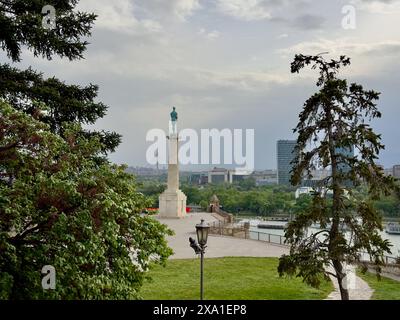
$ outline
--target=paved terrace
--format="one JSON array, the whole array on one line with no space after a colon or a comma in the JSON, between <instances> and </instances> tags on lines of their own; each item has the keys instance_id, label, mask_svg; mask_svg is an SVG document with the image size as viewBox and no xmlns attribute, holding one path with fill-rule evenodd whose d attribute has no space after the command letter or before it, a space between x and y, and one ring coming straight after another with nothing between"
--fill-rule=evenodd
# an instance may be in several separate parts
<instances>
[{"instance_id":1,"label":"paved terrace","mask_svg":"<svg viewBox=\"0 0 400 320\"><path fill-rule=\"evenodd\" d=\"M288 253L289 249L285 246L255 240L243 239L226 236L209 235L206 252L206 257L219 257L236 256L259 257L279 257L283 254ZM197 257L192 249L189 245L189 237L196 239L195 226L202 219L210 223L218 220L209 213L193 213L188 215L183 219L164 219L157 216L155 218L162 223L167 225L175 232L175 236L169 236L167 239L170 247L174 250L174 254L170 259L178 259L193 258ZM371 298L373 291L364 280L356 276L356 282L355 289L349 289L350 300L368 300ZM336 280L332 277L335 289L327 298L327 300L340 300L340 295Z\"/></svg>"},{"instance_id":2,"label":"paved terrace","mask_svg":"<svg viewBox=\"0 0 400 320\"><path fill-rule=\"evenodd\" d=\"M206 252L207 257L245 256L250 257L278 257L285 253L288 253L288 248L284 246L274 245L260 241L243 239L226 236L221 236L209 235ZM174 255L170 258L175 259L193 258L197 256L189 245L189 237L196 239L195 226L203 219L207 222L211 223L218 220L208 213L193 213L182 219L165 219L157 218L160 222L169 226L176 234L167 238L170 247L174 249Z\"/></svg>"}]
</instances>

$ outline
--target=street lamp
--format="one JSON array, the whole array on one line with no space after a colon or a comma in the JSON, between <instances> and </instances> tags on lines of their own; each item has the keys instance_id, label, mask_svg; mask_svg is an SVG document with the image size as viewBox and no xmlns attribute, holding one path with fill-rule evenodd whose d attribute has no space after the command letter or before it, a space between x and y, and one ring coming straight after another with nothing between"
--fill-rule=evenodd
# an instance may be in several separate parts
<instances>
[{"instance_id":1,"label":"street lamp","mask_svg":"<svg viewBox=\"0 0 400 320\"><path fill-rule=\"evenodd\" d=\"M210 227L208 223L205 223L204 219L201 219L201 223L196 225L196 230L198 243L203 247L205 248L206 246L207 241L208 237L208 232Z\"/></svg>"},{"instance_id":2,"label":"street lamp","mask_svg":"<svg viewBox=\"0 0 400 320\"><path fill-rule=\"evenodd\" d=\"M200 254L201 258L200 283L200 300L203 300L203 267L204 255L207 241L208 237L208 232L210 227L208 223L205 223L204 219L201 219L201 223L196 225L197 243L196 242L193 238L189 238L190 245L194 250L196 254Z\"/></svg>"}]
</instances>

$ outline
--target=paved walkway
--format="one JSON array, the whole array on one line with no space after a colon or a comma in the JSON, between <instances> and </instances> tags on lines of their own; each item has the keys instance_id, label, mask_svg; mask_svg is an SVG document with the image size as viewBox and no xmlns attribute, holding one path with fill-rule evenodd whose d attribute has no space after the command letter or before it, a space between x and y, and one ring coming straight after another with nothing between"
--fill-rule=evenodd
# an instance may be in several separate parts
<instances>
[{"instance_id":1,"label":"paved walkway","mask_svg":"<svg viewBox=\"0 0 400 320\"><path fill-rule=\"evenodd\" d=\"M239 256L256 257L278 257L285 253L289 252L288 248L284 246L275 245L255 240L242 239L226 236L219 236L209 235L206 251L206 257L213 257ZM196 239L195 226L202 218L207 222L211 222L218 221L208 213L193 213L182 219L163 219L157 218L160 222L167 225L175 232L174 236L167 237L168 242L170 247L174 250L174 255L170 258L174 259L193 258L197 256L189 245L189 237Z\"/></svg>"},{"instance_id":2,"label":"paved walkway","mask_svg":"<svg viewBox=\"0 0 400 320\"><path fill-rule=\"evenodd\" d=\"M248 256L246 257L280 257L281 255L289 252L288 247L255 240L243 239L224 236L218 236L210 235L208 239L206 253L206 257ZM189 237L196 239L195 226L202 219L210 223L218 220L208 213L193 213L182 219L162 219L156 215L156 219L169 226L176 234L167 238L169 246L175 251L171 259L195 258L196 256L193 250L189 245ZM351 300L369 300L372 295L373 291L364 280L356 276L355 281L354 289L350 289L349 294ZM328 296L327 300L341 300L336 278L331 278L336 289Z\"/></svg>"},{"instance_id":3,"label":"paved walkway","mask_svg":"<svg viewBox=\"0 0 400 320\"><path fill-rule=\"evenodd\" d=\"M370 300L374 291L374 290L370 288L368 284L364 280L357 276L352 274L354 281L350 281L349 296L350 300ZM337 281L335 277L331 276L330 277L333 283L335 289L328 296L325 300L341 300L340 289Z\"/></svg>"}]
</instances>

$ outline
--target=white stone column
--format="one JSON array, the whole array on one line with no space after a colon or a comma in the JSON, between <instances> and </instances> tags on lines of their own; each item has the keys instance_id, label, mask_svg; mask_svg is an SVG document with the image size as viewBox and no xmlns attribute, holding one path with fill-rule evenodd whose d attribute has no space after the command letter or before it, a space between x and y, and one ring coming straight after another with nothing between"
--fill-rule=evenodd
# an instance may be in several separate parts
<instances>
[{"instance_id":1,"label":"white stone column","mask_svg":"<svg viewBox=\"0 0 400 320\"><path fill-rule=\"evenodd\" d=\"M179 143L179 137L177 133L172 133L169 138L169 149L168 170L167 189L160 195L159 200L159 211L160 217L165 218L182 218L186 216L186 196L179 188L179 161L178 157Z\"/></svg>"},{"instance_id":2,"label":"white stone column","mask_svg":"<svg viewBox=\"0 0 400 320\"><path fill-rule=\"evenodd\" d=\"M169 138L169 154L168 175L168 188L170 191L174 191L179 190L179 173L178 152L178 145L179 141L178 139L178 135L174 134L172 134Z\"/></svg>"}]
</instances>

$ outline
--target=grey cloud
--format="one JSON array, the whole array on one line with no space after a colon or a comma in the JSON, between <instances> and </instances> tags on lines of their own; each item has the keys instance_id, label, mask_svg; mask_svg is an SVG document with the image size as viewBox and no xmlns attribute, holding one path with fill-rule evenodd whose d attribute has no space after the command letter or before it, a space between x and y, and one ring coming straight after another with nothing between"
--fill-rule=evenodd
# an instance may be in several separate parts
<instances>
[{"instance_id":1,"label":"grey cloud","mask_svg":"<svg viewBox=\"0 0 400 320\"><path fill-rule=\"evenodd\" d=\"M315 15L309 14L305 14L300 16L296 17L292 23L292 27L293 26L297 28L308 30L315 29L320 29L323 25L324 24L326 19L322 16Z\"/></svg>"},{"instance_id":2,"label":"grey cloud","mask_svg":"<svg viewBox=\"0 0 400 320\"><path fill-rule=\"evenodd\" d=\"M392 3L400 1L398 0L361 0L362 2L366 2L370 3L375 2L379 2L387 4L391 4Z\"/></svg>"},{"instance_id":3,"label":"grey cloud","mask_svg":"<svg viewBox=\"0 0 400 320\"><path fill-rule=\"evenodd\" d=\"M372 47L365 50L364 54L373 57L379 56L379 57L391 55L395 55L400 54L400 43L384 43L379 45L373 46Z\"/></svg>"},{"instance_id":4,"label":"grey cloud","mask_svg":"<svg viewBox=\"0 0 400 320\"><path fill-rule=\"evenodd\" d=\"M156 17L157 19L165 21L166 20L177 19L183 21L188 17L192 15L195 11L201 8L199 0L159 0L135 0L135 6L137 9L139 14L150 17L152 19Z\"/></svg>"}]
</instances>

